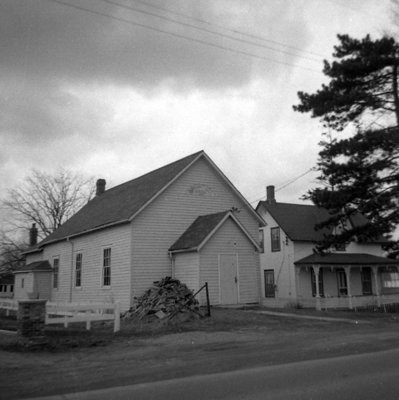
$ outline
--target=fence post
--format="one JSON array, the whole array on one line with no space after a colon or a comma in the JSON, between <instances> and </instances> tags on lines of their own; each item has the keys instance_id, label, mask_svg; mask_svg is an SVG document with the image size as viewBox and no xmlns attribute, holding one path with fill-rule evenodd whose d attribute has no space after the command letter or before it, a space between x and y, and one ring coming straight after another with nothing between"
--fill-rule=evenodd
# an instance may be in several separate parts
<instances>
[{"instance_id":1,"label":"fence post","mask_svg":"<svg viewBox=\"0 0 399 400\"><path fill-rule=\"evenodd\" d=\"M91 311L89 310L87 310L85 314L86 314L86 330L90 330L91 328L91 324L90 317Z\"/></svg>"},{"instance_id":2,"label":"fence post","mask_svg":"<svg viewBox=\"0 0 399 400\"><path fill-rule=\"evenodd\" d=\"M210 305L209 297L208 282L205 282L206 295L207 305L207 316L209 317L211 316Z\"/></svg>"},{"instance_id":3,"label":"fence post","mask_svg":"<svg viewBox=\"0 0 399 400\"><path fill-rule=\"evenodd\" d=\"M116 302L114 308L114 333L120 331L120 302Z\"/></svg>"}]
</instances>

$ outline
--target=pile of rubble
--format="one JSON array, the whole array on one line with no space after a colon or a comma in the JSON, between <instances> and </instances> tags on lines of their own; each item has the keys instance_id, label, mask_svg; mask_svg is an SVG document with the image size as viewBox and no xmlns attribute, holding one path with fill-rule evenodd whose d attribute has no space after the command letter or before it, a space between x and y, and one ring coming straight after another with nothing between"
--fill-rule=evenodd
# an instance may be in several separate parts
<instances>
[{"instance_id":1,"label":"pile of rubble","mask_svg":"<svg viewBox=\"0 0 399 400\"><path fill-rule=\"evenodd\" d=\"M203 316L200 310L198 301L194 296L192 291L183 283L176 279L170 277L166 277L159 281L154 282L152 287L145 292L141 297L135 298L136 304L132 309L128 311L126 317L135 315L142 319L145 317L156 317L161 320L165 319L169 320L176 317L181 320L186 320L194 317Z\"/></svg>"}]
</instances>

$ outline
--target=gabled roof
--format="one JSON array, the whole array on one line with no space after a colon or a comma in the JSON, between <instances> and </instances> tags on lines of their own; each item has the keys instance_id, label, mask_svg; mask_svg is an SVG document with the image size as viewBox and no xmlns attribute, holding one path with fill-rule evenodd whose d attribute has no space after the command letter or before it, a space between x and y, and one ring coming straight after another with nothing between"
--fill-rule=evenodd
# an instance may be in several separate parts
<instances>
[{"instance_id":1,"label":"gabled roof","mask_svg":"<svg viewBox=\"0 0 399 400\"><path fill-rule=\"evenodd\" d=\"M200 250L225 222L230 217L238 227L258 250L260 249L259 245L251 236L237 219L231 211L225 211L219 213L211 214L198 217L169 249L170 252L196 251Z\"/></svg>"},{"instance_id":2,"label":"gabled roof","mask_svg":"<svg viewBox=\"0 0 399 400\"><path fill-rule=\"evenodd\" d=\"M41 242L38 246L39 248L47 244L96 230L124 223L128 223L174 182L183 173L202 156L209 162L225 181L242 199L251 211L255 217L262 221L260 217L245 199L223 174L206 154L203 150L191 155L148 173L142 176L105 191L104 193L92 199L79 211L54 232Z\"/></svg>"},{"instance_id":3,"label":"gabled roof","mask_svg":"<svg viewBox=\"0 0 399 400\"><path fill-rule=\"evenodd\" d=\"M52 271L52 267L51 266L47 260L43 261L37 261L21 267L14 271L13 270L14 273L27 272L51 271Z\"/></svg>"},{"instance_id":4,"label":"gabled roof","mask_svg":"<svg viewBox=\"0 0 399 400\"><path fill-rule=\"evenodd\" d=\"M325 228L315 231L315 226L327 220L331 216L327 210L313 205L294 204L274 202L276 203L270 203L266 201L262 201L258 204L257 211L261 205L269 212L289 238L294 241L308 241L315 242L324 240L324 234L330 234L332 230ZM359 226L367 223L367 219L360 214L357 214L351 218L351 223L356 226Z\"/></svg>"},{"instance_id":5,"label":"gabled roof","mask_svg":"<svg viewBox=\"0 0 399 400\"><path fill-rule=\"evenodd\" d=\"M107 190L102 194L94 198L59 228L40 243L39 246L81 233L116 224L127 222L143 207L166 186L183 171L194 161L200 157L204 152L200 151L177 161L155 170L137 178Z\"/></svg>"},{"instance_id":6,"label":"gabled roof","mask_svg":"<svg viewBox=\"0 0 399 400\"><path fill-rule=\"evenodd\" d=\"M293 264L300 265L399 265L399 260L395 260L391 259L368 254L346 253L329 253L327 254L313 254L297 261Z\"/></svg>"}]
</instances>

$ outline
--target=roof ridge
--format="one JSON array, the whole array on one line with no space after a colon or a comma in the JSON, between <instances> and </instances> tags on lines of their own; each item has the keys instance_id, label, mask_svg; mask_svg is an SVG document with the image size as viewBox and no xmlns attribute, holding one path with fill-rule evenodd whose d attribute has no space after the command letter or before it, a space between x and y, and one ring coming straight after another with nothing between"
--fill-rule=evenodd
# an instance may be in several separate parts
<instances>
[{"instance_id":1,"label":"roof ridge","mask_svg":"<svg viewBox=\"0 0 399 400\"><path fill-rule=\"evenodd\" d=\"M204 149L189 155L182 158L169 163L153 170L147 172L141 175L122 183L121 183L106 190L104 193L109 192L113 190L132 183L133 182L137 180L145 177L151 174L158 172L163 169L165 168L165 169L173 165L178 163L195 156L199 156L201 153L205 153Z\"/></svg>"},{"instance_id":2,"label":"roof ridge","mask_svg":"<svg viewBox=\"0 0 399 400\"><path fill-rule=\"evenodd\" d=\"M263 203L265 203L267 205L288 205L297 206L310 207L314 207L320 209L324 209L324 207L320 207L314 204L308 204L294 203L280 202L276 202L272 204L266 202L268 201L264 200L260 202Z\"/></svg>"}]
</instances>

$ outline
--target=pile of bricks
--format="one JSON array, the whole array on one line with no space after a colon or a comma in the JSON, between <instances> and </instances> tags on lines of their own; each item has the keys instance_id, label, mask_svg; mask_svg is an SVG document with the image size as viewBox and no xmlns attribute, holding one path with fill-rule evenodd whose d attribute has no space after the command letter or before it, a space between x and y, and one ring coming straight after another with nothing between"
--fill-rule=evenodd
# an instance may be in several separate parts
<instances>
[{"instance_id":1,"label":"pile of bricks","mask_svg":"<svg viewBox=\"0 0 399 400\"><path fill-rule=\"evenodd\" d=\"M198 300L193 296L193 292L183 283L176 279L169 277L165 277L163 280L154 282L152 287L145 292L141 297L135 299L136 301L136 305L133 312L141 319L145 317L145 316L154 315L160 319L166 318L171 319L182 313L189 315L203 316L200 311Z\"/></svg>"}]
</instances>

